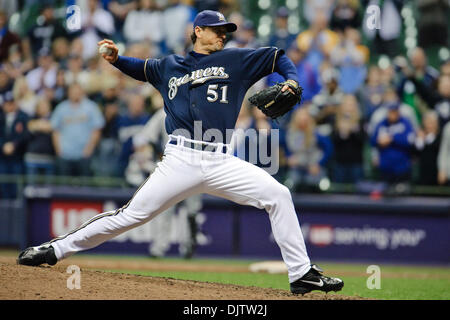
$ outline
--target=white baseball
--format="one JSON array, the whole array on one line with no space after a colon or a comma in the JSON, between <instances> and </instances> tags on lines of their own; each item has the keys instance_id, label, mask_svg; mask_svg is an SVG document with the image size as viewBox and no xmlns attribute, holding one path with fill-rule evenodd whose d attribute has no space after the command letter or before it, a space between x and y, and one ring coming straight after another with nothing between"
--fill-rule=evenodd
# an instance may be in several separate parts
<instances>
[{"instance_id":1,"label":"white baseball","mask_svg":"<svg viewBox=\"0 0 450 320\"><path fill-rule=\"evenodd\" d=\"M111 48L107 47L107 44L106 43L102 44L99 48L99 53L102 54L111 55L113 51L112 50Z\"/></svg>"}]
</instances>

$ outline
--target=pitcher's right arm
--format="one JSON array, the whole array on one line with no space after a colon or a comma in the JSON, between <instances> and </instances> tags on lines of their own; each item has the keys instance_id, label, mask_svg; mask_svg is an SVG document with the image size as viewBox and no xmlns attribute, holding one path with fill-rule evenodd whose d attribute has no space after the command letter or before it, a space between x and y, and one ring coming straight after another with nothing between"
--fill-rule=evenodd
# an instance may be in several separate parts
<instances>
[{"instance_id":1,"label":"pitcher's right arm","mask_svg":"<svg viewBox=\"0 0 450 320\"><path fill-rule=\"evenodd\" d=\"M124 73L133 78L137 80L145 82L149 82L155 85L155 81L157 77L150 77L152 71L147 69L152 65L156 65L156 59L149 59L143 60L138 58L123 56L118 56L118 49L114 42L107 39L105 39L97 43L99 47L104 44L106 44L108 48L113 51L108 56L105 52L101 54L103 58Z\"/></svg>"}]
</instances>

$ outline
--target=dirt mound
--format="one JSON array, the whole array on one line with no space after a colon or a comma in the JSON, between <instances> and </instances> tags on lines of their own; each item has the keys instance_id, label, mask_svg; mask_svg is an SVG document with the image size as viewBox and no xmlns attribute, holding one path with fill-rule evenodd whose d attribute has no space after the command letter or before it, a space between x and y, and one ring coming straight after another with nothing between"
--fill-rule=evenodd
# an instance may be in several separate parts
<instances>
[{"instance_id":1,"label":"dirt mound","mask_svg":"<svg viewBox=\"0 0 450 320\"><path fill-rule=\"evenodd\" d=\"M15 259L11 257L1 257L0 262L0 300L46 299L53 300L141 300L292 300L296 299L317 300L353 300L362 298L331 294L311 293L301 296L292 295L289 291L254 287L250 287L193 281L187 281L168 278L151 277L117 273L111 273L91 270L81 265L80 289L68 289L67 283L72 274L67 273L67 268L70 263L61 263L52 267L46 266L34 267L20 266L15 263ZM76 283L70 280L71 285Z\"/></svg>"}]
</instances>

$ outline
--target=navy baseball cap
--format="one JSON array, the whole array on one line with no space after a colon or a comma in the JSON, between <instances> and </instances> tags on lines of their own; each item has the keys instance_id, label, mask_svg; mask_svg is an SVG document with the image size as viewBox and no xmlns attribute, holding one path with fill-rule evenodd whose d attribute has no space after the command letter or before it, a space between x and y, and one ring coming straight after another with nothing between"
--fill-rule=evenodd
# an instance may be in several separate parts
<instances>
[{"instance_id":1,"label":"navy baseball cap","mask_svg":"<svg viewBox=\"0 0 450 320\"><path fill-rule=\"evenodd\" d=\"M225 26L227 30L227 32L233 32L237 30L237 28L236 24L229 22L227 22L223 14L219 12L210 10L204 10L197 14L193 24L194 30L196 26L203 27L207 26L211 27L218 26Z\"/></svg>"}]
</instances>

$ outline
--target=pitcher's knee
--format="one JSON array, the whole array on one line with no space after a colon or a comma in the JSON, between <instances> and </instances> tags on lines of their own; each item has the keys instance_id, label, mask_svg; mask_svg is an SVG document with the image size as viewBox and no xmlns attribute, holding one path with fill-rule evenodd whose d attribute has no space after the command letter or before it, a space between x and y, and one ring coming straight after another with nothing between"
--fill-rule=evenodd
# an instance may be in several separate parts
<instances>
[{"instance_id":1,"label":"pitcher's knee","mask_svg":"<svg viewBox=\"0 0 450 320\"><path fill-rule=\"evenodd\" d=\"M292 200L291 193L289 189L285 186L279 183L277 186L275 193L276 199L278 199L281 201L283 201Z\"/></svg>"},{"instance_id":2,"label":"pitcher's knee","mask_svg":"<svg viewBox=\"0 0 450 320\"><path fill-rule=\"evenodd\" d=\"M267 193L266 205L265 206L266 211L271 212L277 208L277 207L281 207L286 205L287 203L292 202L292 199L290 191L287 187L279 183L278 183L269 188L270 189Z\"/></svg>"}]
</instances>

